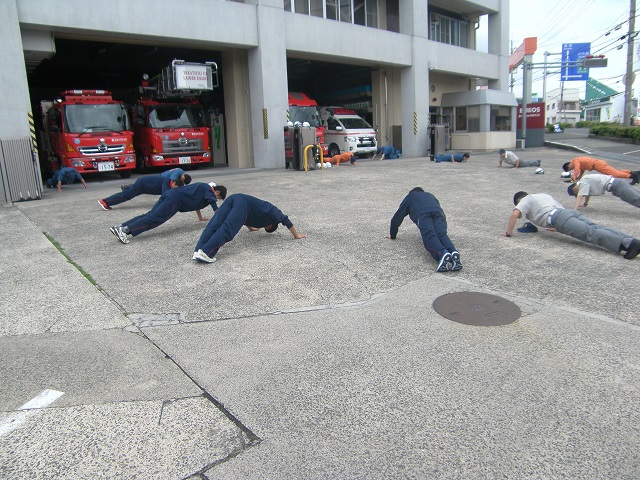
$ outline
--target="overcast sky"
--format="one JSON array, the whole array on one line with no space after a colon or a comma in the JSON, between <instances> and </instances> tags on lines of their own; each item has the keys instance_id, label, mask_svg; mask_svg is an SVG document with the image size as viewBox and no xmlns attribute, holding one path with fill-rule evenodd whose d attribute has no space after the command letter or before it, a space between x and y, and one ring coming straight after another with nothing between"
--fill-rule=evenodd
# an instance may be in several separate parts
<instances>
[{"instance_id":1,"label":"overcast sky","mask_svg":"<svg viewBox=\"0 0 640 480\"><path fill-rule=\"evenodd\" d=\"M544 63L544 51L552 53L562 53L562 43L591 43L591 54L604 54L608 59L608 67L590 69L590 76L620 92L624 92L623 76L626 72L627 52L627 40L619 38L628 33L630 0L510 0L510 38L513 48L519 47L525 37L538 37L538 49L533 59L534 63ZM533 70L533 92L543 96L542 70ZM522 96L522 68L520 67L514 76L514 93L518 96ZM547 91L560 87L560 76L559 73L547 76ZM586 82L565 82L565 88L579 88L584 92ZM561 56L550 56L548 62L560 61ZM640 19L636 18L635 30L640 30ZM636 52L640 43L639 36L634 42ZM623 45L622 49L618 50L618 45ZM556 72L558 68L548 71Z\"/></svg>"}]
</instances>

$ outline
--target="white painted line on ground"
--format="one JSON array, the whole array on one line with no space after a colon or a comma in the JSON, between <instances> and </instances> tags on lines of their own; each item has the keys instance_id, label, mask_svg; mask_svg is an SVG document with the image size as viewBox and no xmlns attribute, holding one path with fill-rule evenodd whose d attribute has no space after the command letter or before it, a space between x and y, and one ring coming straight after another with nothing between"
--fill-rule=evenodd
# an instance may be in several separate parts
<instances>
[{"instance_id":1,"label":"white painted line on ground","mask_svg":"<svg viewBox=\"0 0 640 480\"><path fill-rule=\"evenodd\" d=\"M623 155L633 154L634 153L640 152L640 150L634 150L636 151L624 152Z\"/></svg>"},{"instance_id":2,"label":"white painted line on ground","mask_svg":"<svg viewBox=\"0 0 640 480\"><path fill-rule=\"evenodd\" d=\"M38 409L44 408L52 403L65 393L63 392L48 389L43 391L37 396L19 408L20 411L12 414L5 420L0 423L0 438L14 430L24 423L27 417L33 414Z\"/></svg>"}]
</instances>

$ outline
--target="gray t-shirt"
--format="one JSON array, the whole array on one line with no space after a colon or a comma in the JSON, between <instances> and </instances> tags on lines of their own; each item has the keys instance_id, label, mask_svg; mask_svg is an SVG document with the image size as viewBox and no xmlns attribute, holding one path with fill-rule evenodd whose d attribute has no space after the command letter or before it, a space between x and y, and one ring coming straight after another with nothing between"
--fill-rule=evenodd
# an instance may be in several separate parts
<instances>
[{"instance_id":1,"label":"gray t-shirt","mask_svg":"<svg viewBox=\"0 0 640 480\"><path fill-rule=\"evenodd\" d=\"M605 194L607 184L611 181L613 177L609 175L597 174L586 174L577 183L579 189L578 191L578 195L585 196L599 196Z\"/></svg>"},{"instance_id":2,"label":"gray t-shirt","mask_svg":"<svg viewBox=\"0 0 640 480\"><path fill-rule=\"evenodd\" d=\"M556 209L561 209L564 207L548 194L529 194L518 203L515 208L521 212L526 218L539 227L546 228L551 226L548 222L549 213Z\"/></svg>"},{"instance_id":3,"label":"gray t-shirt","mask_svg":"<svg viewBox=\"0 0 640 480\"><path fill-rule=\"evenodd\" d=\"M517 160L520 158L511 151L505 151L505 156L503 160L504 163L514 166L515 165Z\"/></svg>"}]
</instances>

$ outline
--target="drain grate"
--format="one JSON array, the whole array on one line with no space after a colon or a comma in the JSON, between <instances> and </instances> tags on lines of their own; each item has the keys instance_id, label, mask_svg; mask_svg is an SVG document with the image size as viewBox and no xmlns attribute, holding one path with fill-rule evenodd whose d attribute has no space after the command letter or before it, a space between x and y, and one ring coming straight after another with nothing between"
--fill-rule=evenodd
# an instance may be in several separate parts
<instances>
[{"instance_id":1,"label":"drain grate","mask_svg":"<svg viewBox=\"0 0 640 480\"><path fill-rule=\"evenodd\" d=\"M457 292L443 295L435 299L433 303L434 310L442 316L453 321L467 325L482 326L495 326L511 324L521 316L521 310L516 304L499 296L477 292Z\"/></svg>"}]
</instances>

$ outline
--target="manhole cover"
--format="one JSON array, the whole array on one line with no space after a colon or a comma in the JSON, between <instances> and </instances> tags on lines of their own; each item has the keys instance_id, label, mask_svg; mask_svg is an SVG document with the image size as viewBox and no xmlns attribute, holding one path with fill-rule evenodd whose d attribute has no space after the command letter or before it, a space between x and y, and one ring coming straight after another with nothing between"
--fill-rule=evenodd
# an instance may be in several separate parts
<instances>
[{"instance_id":1,"label":"manhole cover","mask_svg":"<svg viewBox=\"0 0 640 480\"><path fill-rule=\"evenodd\" d=\"M514 303L498 296L476 292L458 292L443 295L435 299L433 303L433 307L437 313L450 320L467 325L484 326L496 326L510 324L519 318L521 314L520 308Z\"/></svg>"}]
</instances>

